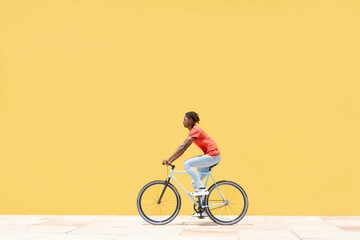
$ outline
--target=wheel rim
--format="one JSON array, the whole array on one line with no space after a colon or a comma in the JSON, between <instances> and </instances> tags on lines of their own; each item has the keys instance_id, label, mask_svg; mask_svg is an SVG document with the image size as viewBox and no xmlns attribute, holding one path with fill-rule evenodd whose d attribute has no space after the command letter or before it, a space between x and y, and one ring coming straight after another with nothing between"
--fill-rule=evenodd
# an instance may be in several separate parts
<instances>
[{"instance_id":1,"label":"wheel rim","mask_svg":"<svg viewBox=\"0 0 360 240\"><path fill-rule=\"evenodd\" d=\"M219 221L226 223L231 223L241 219L244 213L246 206L246 201L243 194L240 189L232 185L228 184L222 184L218 186L227 203L227 204L220 205L216 206L212 206L208 207L210 214ZM208 205L216 204L219 203L223 203L224 201L217 188L215 187L211 192L208 198Z\"/></svg>"},{"instance_id":2,"label":"wheel rim","mask_svg":"<svg viewBox=\"0 0 360 240\"><path fill-rule=\"evenodd\" d=\"M165 221L175 214L177 207L177 198L175 192L168 186L164 194L160 203L158 201L164 188L164 184L155 184L148 187L143 193L141 199L141 208L143 213L148 219L152 221L159 222Z\"/></svg>"}]
</instances>

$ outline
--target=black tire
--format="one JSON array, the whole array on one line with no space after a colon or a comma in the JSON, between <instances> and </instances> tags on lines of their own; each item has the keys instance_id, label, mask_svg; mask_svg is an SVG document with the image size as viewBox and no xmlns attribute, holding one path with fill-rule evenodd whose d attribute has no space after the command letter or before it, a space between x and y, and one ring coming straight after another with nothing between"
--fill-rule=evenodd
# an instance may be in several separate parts
<instances>
[{"instance_id":1,"label":"black tire","mask_svg":"<svg viewBox=\"0 0 360 240\"><path fill-rule=\"evenodd\" d=\"M143 187L138 194L137 203L138 212L143 219L149 223L156 225L161 225L166 224L172 221L178 214L180 210L181 204L181 198L176 188L169 182L163 197L161 203L157 202L165 186L165 181L159 180L154 181L150 182Z\"/></svg>"},{"instance_id":2,"label":"black tire","mask_svg":"<svg viewBox=\"0 0 360 240\"><path fill-rule=\"evenodd\" d=\"M230 181L223 180L216 183L225 199L227 202L227 204L217 206L207 207L206 212L211 220L218 224L225 225L231 225L236 223L240 221L245 215L247 211L249 203L246 193L242 187L238 184L234 182ZM209 195L206 196L205 201L205 205L209 205L211 204L224 202L215 184L213 184L209 189Z\"/></svg>"}]
</instances>

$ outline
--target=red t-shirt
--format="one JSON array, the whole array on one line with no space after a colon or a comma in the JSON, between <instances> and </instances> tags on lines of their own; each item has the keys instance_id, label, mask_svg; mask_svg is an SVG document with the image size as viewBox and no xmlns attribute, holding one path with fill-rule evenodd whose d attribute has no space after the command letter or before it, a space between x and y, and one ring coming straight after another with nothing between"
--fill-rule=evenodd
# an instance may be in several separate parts
<instances>
[{"instance_id":1,"label":"red t-shirt","mask_svg":"<svg viewBox=\"0 0 360 240\"><path fill-rule=\"evenodd\" d=\"M203 151L205 155L216 156L220 154L220 152L216 144L212 138L203 130L199 127L196 125L194 125L194 126L189 133L188 137L196 137L196 139L194 141L195 144Z\"/></svg>"}]
</instances>

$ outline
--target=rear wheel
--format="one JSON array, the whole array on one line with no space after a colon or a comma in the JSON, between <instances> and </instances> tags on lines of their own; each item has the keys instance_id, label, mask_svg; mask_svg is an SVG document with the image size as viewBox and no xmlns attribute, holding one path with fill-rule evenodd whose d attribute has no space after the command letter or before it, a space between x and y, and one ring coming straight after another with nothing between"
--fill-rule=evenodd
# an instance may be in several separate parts
<instances>
[{"instance_id":1,"label":"rear wheel","mask_svg":"<svg viewBox=\"0 0 360 240\"><path fill-rule=\"evenodd\" d=\"M161 201L159 201L161 195L164 189L165 185L165 181L160 180L156 180L149 183L144 186L140 191L138 195L137 202L137 207L140 215L143 219L151 224L160 225L166 224L172 221L178 214L180 210L181 204L181 199L179 194L176 188L170 183L168 183Z\"/></svg>"},{"instance_id":2,"label":"rear wheel","mask_svg":"<svg viewBox=\"0 0 360 240\"><path fill-rule=\"evenodd\" d=\"M248 199L246 193L242 187L238 184L234 182L230 181L221 181L213 185L209 189L209 195L205 199L205 205L213 205L206 208L206 211L210 219L219 224L224 225L231 225L236 223L240 221L245 215L247 211L248 207Z\"/></svg>"}]
</instances>

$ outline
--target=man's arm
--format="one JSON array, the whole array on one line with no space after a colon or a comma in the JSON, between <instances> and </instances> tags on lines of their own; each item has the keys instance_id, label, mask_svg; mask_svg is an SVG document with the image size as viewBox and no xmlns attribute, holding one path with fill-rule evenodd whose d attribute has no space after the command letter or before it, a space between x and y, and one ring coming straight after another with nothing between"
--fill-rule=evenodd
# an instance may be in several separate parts
<instances>
[{"instance_id":1,"label":"man's arm","mask_svg":"<svg viewBox=\"0 0 360 240\"><path fill-rule=\"evenodd\" d=\"M166 159L163 160L163 166L164 164L169 165L167 164L171 163L181 156L186 150L193 142L195 139L195 137L189 137L181 144L170 158Z\"/></svg>"}]
</instances>

